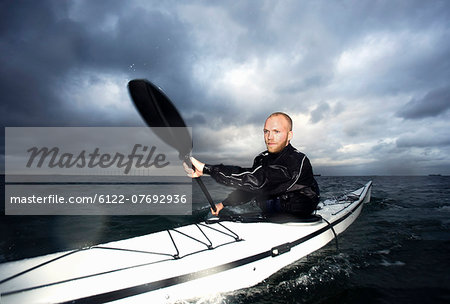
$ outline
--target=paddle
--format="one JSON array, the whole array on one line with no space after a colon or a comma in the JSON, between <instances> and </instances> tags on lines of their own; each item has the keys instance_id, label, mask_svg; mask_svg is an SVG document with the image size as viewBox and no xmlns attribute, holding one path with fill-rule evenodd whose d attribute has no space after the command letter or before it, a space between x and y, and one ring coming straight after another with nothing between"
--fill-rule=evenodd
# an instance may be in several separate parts
<instances>
[{"instance_id":1,"label":"paddle","mask_svg":"<svg viewBox=\"0 0 450 304\"><path fill-rule=\"evenodd\" d=\"M185 161L188 165L192 165L189 158L192 148L192 139L190 134L183 119L176 108L167 96L155 85L149 81L144 79L135 79L128 82L128 88L132 99L136 107L144 120L151 129L166 143L178 151L180 159ZM195 178L195 179L206 197L212 209L216 212L216 207L208 191L200 177ZM176 133L173 128L177 128Z\"/></svg>"}]
</instances>

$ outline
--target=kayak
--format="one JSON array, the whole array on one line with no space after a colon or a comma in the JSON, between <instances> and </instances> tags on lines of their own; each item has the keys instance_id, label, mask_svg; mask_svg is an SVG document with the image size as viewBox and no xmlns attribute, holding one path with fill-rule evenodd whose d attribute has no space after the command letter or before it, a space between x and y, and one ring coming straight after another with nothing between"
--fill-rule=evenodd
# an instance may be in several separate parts
<instances>
[{"instance_id":1,"label":"kayak","mask_svg":"<svg viewBox=\"0 0 450 304\"><path fill-rule=\"evenodd\" d=\"M0 303L167 303L254 286L286 266L319 249L334 239L351 225L359 215L365 203L370 201L372 181L336 200L322 202L315 215L307 220L291 218L287 220L271 222L264 219L246 221L245 215L201 222L128 239L116 241L85 248L0 264Z\"/></svg>"}]
</instances>

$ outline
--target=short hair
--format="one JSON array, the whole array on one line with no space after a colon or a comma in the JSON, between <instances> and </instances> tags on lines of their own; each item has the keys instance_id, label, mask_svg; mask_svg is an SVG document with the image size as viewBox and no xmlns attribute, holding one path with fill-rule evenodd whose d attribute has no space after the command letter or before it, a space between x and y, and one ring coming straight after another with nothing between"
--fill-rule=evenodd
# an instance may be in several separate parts
<instances>
[{"instance_id":1,"label":"short hair","mask_svg":"<svg viewBox=\"0 0 450 304\"><path fill-rule=\"evenodd\" d=\"M274 116L283 116L288 122L288 127L289 131L292 131L293 124L292 120L290 116L283 112L273 112L275 113L270 114L267 119Z\"/></svg>"}]
</instances>

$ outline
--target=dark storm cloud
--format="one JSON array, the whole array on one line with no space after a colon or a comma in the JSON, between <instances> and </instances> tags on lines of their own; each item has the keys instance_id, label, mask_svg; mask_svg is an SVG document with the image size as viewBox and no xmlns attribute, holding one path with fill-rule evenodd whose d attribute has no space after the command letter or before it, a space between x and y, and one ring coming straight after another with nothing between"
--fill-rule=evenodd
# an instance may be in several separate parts
<instances>
[{"instance_id":1,"label":"dark storm cloud","mask_svg":"<svg viewBox=\"0 0 450 304\"><path fill-rule=\"evenodd\" d=\"M442 35L438 39L439 47L427 50L432 54L426 53L413 59L420 60L411 66L411 62L405 63L403 59L408 58L410 53L414 54L416 48L420 47L421 41L416 41L407 52L401 56L395 56L387 59L397 63L401 71L391 75L386 75L388 79L400 78L412 73L414 77L429 79L433 72L435 80L445 75L449 76L449 66L443 59L448 58L450 47L449 33L446 29L450 15L449 3L442 1L317 1L310 2L304 1L291 2L288 6L281 2L243 1L231 6L223 2L218 2L217 6L223 6L237 22L248 29L243 39L239 54L247 59L256 54L259 58L285 52L286 57L296 55L289 52L294 45L298 45L303 52L304 59L292 65L292 72L302 73L300 80L287 87L291 90L296 88L304 90L317 84L321 85L333 75L330 67L342 51L360 41L364 37L373 33L397 33L401 35L404 31L418 32L428 29L442 29ZM408 69L407 73L400 75L404 68ZM285 79L288 84L292 79ZM438 62L445 63L438 66ZM392 86L394 82L387 84Z\"/></svg>"},{"instance_id":2,"label":"dark storm cloud","mask_svg":"<svg viewBox=\"0 0 450 304\"><path fill-rule=\"evenodd\" d=\"M426 148L430 148L443 147L450 146L450 138L444 130L444 134L413 134L405 135L397 139L396 144L397 148L408 148L415 147Z\"/></svg>"},{"instance_id":3,"label":"dark storm cloud","mask_svg":"<svg viewBox=\"0 0 450 304\"><path fill-rule=\"evenodd\" d=\"M168 89L178 88L170 91L178 100L186 101L185 96L191 96L189 77L186 73L190 45L183 27L176 19L157 11L148 11L137 8L123 11L124 2L82 2L77 12L83 15L84 21L70 19L71 3L63 1L17 1L2 5L6 8L1 11L2 29L0 38L2 53L0 60L2 68L0 74L0 90L2 94L2 103L1 108L4 125L38 125L105 124L101 117L73 117L75 113L69 102L62 100L56 93L64 89L65 83L77 70L88 69L100 71L104 70L121 72L133 77L153 78ZM99 24L107 21L108 16L114 16L116 24L113 29L103 29ZM126 80L122 86L126 91Z\"/></svg>"},{"instance_id":4,"label":"dark storm cloud","mask_svg":"<svg viewBox=\"0 0 450 304\"><path fill-rule=\"evenodd\" d=\"M52 109L56 107L53 87L57 79L66 69L65 65L74 63L74 54L79 49L76 44L77 39L72 38L76 31L70 23L60 23L57 28L53 10L48 9L45 3L30 2L26 3L13 2L3 3L0 19L2 23L1 42L2 55L0 59L2 68L0 74L0 90L2 94L2 114L5 125L17 124L21 125L36 118L35 123L41 123L52 116ZM55 32L63 30L67 35L55 35ZM55 44L58 48L50 46Z\"/></svg>"},{"instance_id":5,"label":"dark storm cloud","mask_svg":"<svg viewBox=\"0 0 450 304\"><path fill-rule=\"evenodd\" d=\"M397 112L397 116L407 119L420 119L428 117L434 117L440 115L444 113L450 109L450 86L448 87L441 88L428 92L423 98L413 99Z\"/></svg>"},{"instance_id":6,"label":"dark storm cloud","mask_svg":"<svg viewBox=\"0 0 450 304\"><path fill-rule=\"evenodd\" d=\"M299 118L293 123L302 128L302 141L316 148L311 158L348 160L349 166L340 172L352 173L352 156L359 162L357 172L372 171L378 166L377 160L396 157L398 151L434 148L438 150L436 158L448 158L445 130L448 126L450 63L450 1L444 1L238 1L71 1L43 0L39 1L4 1L0 3L0 91L2 100L0 110L4 126L142 125L142 121L132 106L126 92L126 82L133 78L148 78L161 87L177 106L189 125L210 132L206 139L197 133L198 148L208 156L210 146L220 147L224 160L231 155L236 158L248 152L243 148L248 137L238 134L241 127L248 127L247 132L260 130L268 114L274 111L284 111ZM411 163L416 154L402 154L405 163ZM419 128L422 118L427 118L427 128L413 134ZM383 142L389 147L377 152L377 142ZM365 165L362 158L374 161ZM238 154L231 150L240 147ZM247 145L255 146L256 140Z\"/></svg>"},{"instance_id":7,"label":"dark storm cloud","mask_svg":"<svg viewBox=\"0 0 450 304\"><path fill-rule=\"evenodd\" d=\"M121 71L131 77L146 77L158 83L183 108L187 105L209 104L208 108L203 107L201 112L218 113L223 122L243 119L250 120L256 114L236 116L241 111L225 106L227 99L208 104L202 90L190 73L192 62L196 56L202 56L202 50L195 49L190 30L174 13L168 13L167 5L155 2L152 10L119 1L90 1L70 2L56 1L22 2L3 3L2 17L2 47L6 52L2 58L1 91L5 92L3 110L9 113L7 123L29 121L31 116L38 123L58 114L62 122L68 123L83 120L71 117L72 111L55 96L55 86L64 87L66 78L75 69L87 69ZM239 47L229 51L225 38L223 45L213 50L217 56L227 56L238 62L245 62L256 56L262 63L271 56L285 52L286 59L295 54L294 45L298 44L303 51L304 59L295 63L286 71L284 84L274 83L273 91L283 94L291 94L325 86L332 78L332 72L329 68L343 50L370 31L417 29L428 26L431 18L436 25L449 14L443 3L428 4L420 1L377 2L300 2L289 5L271 2L245 1L232 5L222 2L197 2L201 15L202 6L220 9L227 13L228 18L246 30L237 39ZM404 75L394 75L377 82L378 91L385 91L393 86ZM418 62L415 70L408 74L431 74L424 63ZM253 120L259 120L272 108L267 105ZM300 99L298 105L291 104L286 110L294 110L304 103Z\"/></svg>"}]
</instances>

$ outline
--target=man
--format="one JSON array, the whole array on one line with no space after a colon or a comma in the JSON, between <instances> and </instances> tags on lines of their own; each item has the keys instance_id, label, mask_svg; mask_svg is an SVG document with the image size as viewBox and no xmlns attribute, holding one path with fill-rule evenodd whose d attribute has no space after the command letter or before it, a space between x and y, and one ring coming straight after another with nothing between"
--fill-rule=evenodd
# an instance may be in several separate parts
<instances>
[{"instance_id":1,"label":"man","mask_svg":"<svg viewBox=\"0 0 450 304\"><path fill-rule=\"evenodd\" d=\"M210 210L215 216L226 206L243 204L255 198L265 214L270 216L276 214L285 213L301 217L307 217L313 213L319 201L319 188L314 178L311 164L306 155L295 149L290 143L293 135L291 118L287 114L280 112L275 112L266 119L264 127L264 138L267 149L255 158L252 168L244 168L236 166L214 165L204 164L192 157L191 159L194 169L187 169L189 176L198 177L204 174L209 174L219 183L236 188L223 202L216 204L217 211Z\"/></svg>"}]
</instances>

